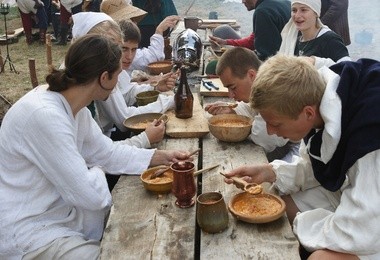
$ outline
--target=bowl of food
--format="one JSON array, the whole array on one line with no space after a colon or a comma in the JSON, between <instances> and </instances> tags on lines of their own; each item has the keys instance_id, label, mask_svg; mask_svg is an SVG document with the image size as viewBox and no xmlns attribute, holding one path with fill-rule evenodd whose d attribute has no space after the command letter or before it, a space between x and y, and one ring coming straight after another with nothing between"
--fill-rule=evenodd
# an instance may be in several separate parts
<instances>
[{"instance_id":1,"label":"bowl of food","mask_svg":"<svg viewBox=\"0 0 380 260\"><path fill-rule=\"evenodd\" d=\"M148 65L148 70L150 74L154 75L158 75L162 73L164 74L169 73L172 69L173 65L171 60L165 60L161 61L153 62L149 64Z\"/></svg>"},{"instance_id":2,"label":"bowl of food","mask_svg":"<svg viewBox=\"0 0 380 260\"><path fill-rule=\"evenodd\" d=\"M156 101L157 100L160 93L159 91L155 90L151 90L149 91L145 91L141 92L136 95L136 102L138 106L144 106L148 104Z\"/></svg>"},{"instance_id":3,"label":"bowl of food","mask_svg":"<svg viewBox=\"0 0 380 260\"><path fill-rule=\"evenodd\" d=\"M249 135L251 131L253 119L246 116L234 114L218 114L220 115L215 115L209 118L208 123L209 129L212 135L219 140L227 142L239 142L245 140Z\"/></svg>"},{"instance_id":4,"label":"bowl of food","mask_svg":"<svg viewBox=\"0 0 380 260\"><path fill-rule=\"evenodd\" d=\"M154 119L159 119L161 118L166 124L168 120L168 116L166 114L158 113L144 113L146 114L141 114L130 117L126 119L125 119L123 123L126 128L135 133L140 133L144 131L148 125L154 121Z\"/></svg>"},{"instance_id":5,"label":"bowl of food","mask_svg":"<svg viewBox=\"0 0 380 260\"><path fill-rule=\"evenodd\" d=\"M145 189L152 192L160 194L165 194L170 192L172 187L173 177L173 173L169 166L157 166L148 169L141 174L140 178L142 182ZM158 176L154 178L151 178L152 174L156 173L156 172L161 170L162 169L168 169Z\"/></svg>"},{"instance_id":6,"label":"bowl of food","mask_svg":"<svg viewBox=\"0 0 380 260\"><path fill-rule=\"evenodd\" d=\"M284 214L286 206L284 201L278 196L271 194L264 193L253 195L247 192L243 192L237 194L232 197L228 204L229 210L234 217L239 220L250 223L265 223L273 221L278 219Z\"/></svg>"}]
</instances>

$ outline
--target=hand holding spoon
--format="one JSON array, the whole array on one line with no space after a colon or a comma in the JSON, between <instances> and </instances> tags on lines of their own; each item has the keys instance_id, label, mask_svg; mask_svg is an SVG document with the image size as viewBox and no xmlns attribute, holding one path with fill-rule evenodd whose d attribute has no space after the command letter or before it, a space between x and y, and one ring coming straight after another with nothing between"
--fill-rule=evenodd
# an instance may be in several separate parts
<instances>
[{"instance_id":1,"label":"hand holding spoon","mask_svg":"<svg viewBox=\"0 0 380 260\"><path fill-rule=\"evenodd\" d=\"M261 194L263 189L262 186L255 183L249 183L242 179L237 177L229 177L224 174L225 173L220 172L220 174L227 178L232 179L234 182L236 184L241 187L242 187L243 190L251 194Z\"/></svg>"}]
</instances>

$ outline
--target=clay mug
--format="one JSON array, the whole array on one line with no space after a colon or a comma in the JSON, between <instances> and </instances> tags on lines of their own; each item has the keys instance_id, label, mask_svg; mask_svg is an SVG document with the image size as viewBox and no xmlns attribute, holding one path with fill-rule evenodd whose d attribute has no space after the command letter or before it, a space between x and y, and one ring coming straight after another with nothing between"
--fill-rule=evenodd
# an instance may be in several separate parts
<instances>
[{"instance_id":1,"label":"clay mug","mask_svg":"<svg viewBox=\"0 0 380 260\"><path fill-rule=\"evenodd\" d=\"M177 199L175 203L178 207L183 208L187 208L192 206L196 203L193 198L196 193L196 188L194 174L193 176L195 167L194 163L187 161L178 161L180 162L173 163L170 167L173 172L172 192Z\"/></svg>"},{"instance_id":2,"label":"clay mug","mask_svg":"<svg viewBox=\"0 0 380 260\"><path fill-rule=\"evenodd\" d=\"M217 192L207 192L202 194L197 197L197 205L196 214L197 222L200 227L204 232L211 233L218 233L224 231L228 226L228 213L226 204L221 193Z\"/></svg>"},{"instance_id":3,"label":"clay mug","mask_svg":"<svg viewBox=\"0 0 380 260\"><path fill-rule=\"evenodd\" d=\"M195 31L196 32L199 27L203 22L203 20L197 17L185 17L184 20L184 25L186 29L191 29Z\"/></svg>"}]
</instances>

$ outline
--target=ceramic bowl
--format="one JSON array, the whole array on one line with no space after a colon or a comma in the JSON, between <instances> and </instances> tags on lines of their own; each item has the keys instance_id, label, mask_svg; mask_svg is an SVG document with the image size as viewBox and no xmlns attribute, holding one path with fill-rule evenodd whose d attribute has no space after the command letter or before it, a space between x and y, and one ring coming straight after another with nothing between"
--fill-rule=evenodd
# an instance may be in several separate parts
<instances>
[{"instance_id":1,"label":"ceramic bowl","mask_svg":"<svg viewBox=\"0 0 380 260\"><path fill-rule=\"evenodd\" d=\"M250 117L234 114L218 114L220 115L215 115L208 119L208 123L209 129L212 135L219 140L227 142L239 142L245 140L248 136L250 134L252 125L253 119L249 118Z\"/></svg>"},{"instance_id":2,"label":"ceramic bowl","mask_svg":"<svg viewBox=\"0 0 380 260\"><path fill-rule=\"evenodd\" d=\"M150 177L153 173L162 168L168 166L157 166L148 169L141 174L140 178L142 182L145 189L152 192L160 194L163 194L170 193L172 188L173 178L173 173L171 169L170 168L161 175L153 179L150 179Z\"/></svg>"},{"instance_id":3,"label":"ceramic bowl","mask_svg":"<svg viewBox=\"0 0 380 260\"><path fill-rule=\"evenodd\" d=\"M284 214L285 210L285 202L278 196L271 194L261 193L263 194L252 195L246 192L242 192L233 196L228 204L228 208L232 215L239 220L250 223L265 223L273 221L278 219Z\"/></svg>"},{"instance_id":4,"label":"ceramic bowl","mask_svg":"<svg viewBox=\"0 0 380 260\"><path fill-rule=\"evenodd\" d=\"M148 65L148 69L150 74L154 75L158 75L161 73L165 74L170 72L172 68L173 65L171 61L169 60L165 60L163 61L154 62L149 64Z\"/></svg>"},{"instance_id":5,"label":"ceramic bowl","mask_svg":"<svg viewBox=\"0 0 380 260\"><path fill-rule=\"evenodd\" d=\"M151 91L146 91L138 93L136 96L136 102L138 106L144 106L148 104L156 101L160 93L159 91L153 90L149 90Z\"/></svg>"},{"instance_id":6,"label":"ceramic bowl","mask_svg":"<svg viewBox=\"0 0 380 260\"><path fill-rule=\"evenodd\" d=\"M154 119L158 119L164 114L158 113L144 113L127 118L123 123L126 128L135 133L140 133L144 131L149 123L153 122ZM168 116L166 115L165 114L162 120L166 123L168 122Z\"/></svg>"}]
</instances>

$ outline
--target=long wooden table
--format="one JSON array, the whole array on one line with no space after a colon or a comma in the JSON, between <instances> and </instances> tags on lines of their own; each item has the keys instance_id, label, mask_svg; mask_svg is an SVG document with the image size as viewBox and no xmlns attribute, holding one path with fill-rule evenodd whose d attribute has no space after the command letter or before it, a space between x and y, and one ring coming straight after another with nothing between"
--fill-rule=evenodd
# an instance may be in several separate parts
<instances>
[{"instance_id":1,"label":"long wooden table","mask_svg":"<svg viewBox=\"0 0 380 260\"><path fill-rule=\"evenodd\" d=\"M238 221L229 213L229 228L222 232L217 234L209 234L201 231L196 222L196 206L186 209L180 209L175 204L175 198L173 194L160 195L154 194L145 190L138 176L121 176L113 191L113 204L101 244L101 259L110 259L293 259L299 259L298 244L285 215L274 222L263 224L252 224ZM227 172L241 165L266 162L267 160L262 148L249 141L231 144L219 141L209 133L204 136L195 138L166 138L158 145L158 149L179 149L194 150L198 148L203 149L195 159L198 170L216 164L221 164L217 169L202 174L197 177L197 191L198 195L204 192L213 191L221 192L227 204L234 194L242 192L232 185L226 185L218 171ZM206 116L197 114L193 116Z\"/></svg>"}]
</instances>

